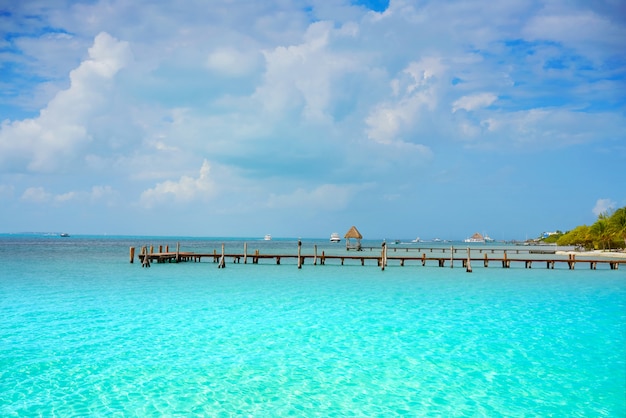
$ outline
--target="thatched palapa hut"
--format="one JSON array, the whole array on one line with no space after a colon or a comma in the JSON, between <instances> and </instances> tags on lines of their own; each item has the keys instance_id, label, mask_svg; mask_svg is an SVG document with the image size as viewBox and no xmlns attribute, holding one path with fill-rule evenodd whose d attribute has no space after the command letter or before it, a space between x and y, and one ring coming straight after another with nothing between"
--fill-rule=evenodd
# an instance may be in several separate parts
<instances>
[{"instance_id":1,"label":"thatched palapa hut","mask_svg":"<svg viewBox=\"0 0 626 418\"><path fill-rule=\"evenodd\" d=\"M357 229L355 226L352 226L347 233L346 233L344 237L346 240L346 248L347 250L351 249L355 249L358 251L362 250L361 249L361 239L363 238L361 234ZM356 239L356 244L352 244L350 240L352 239Z\"/></svg>"},{"instance_id":2,"label":"thatched palapa hut","mask_svg":"<svg viewBox=\"0 0 626 418\"><path fill-rule=\"evenodd\" d=\"M483 236L479 233L477 232L474 234L469 238L465 239L465 242L485 242L485 240Z\"/></svg>"}]
</instances>

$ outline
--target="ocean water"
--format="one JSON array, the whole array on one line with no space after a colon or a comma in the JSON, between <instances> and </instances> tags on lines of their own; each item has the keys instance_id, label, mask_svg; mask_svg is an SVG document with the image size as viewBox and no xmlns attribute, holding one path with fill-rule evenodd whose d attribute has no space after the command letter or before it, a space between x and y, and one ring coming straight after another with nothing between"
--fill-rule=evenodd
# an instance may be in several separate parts
<instances>
[{"instance_id":1,"label":"ocean water","mask_svg":"<svg viewBox=\"0 0 626 418\"><path fill-rule=\"evenodd\" d=\"M554 269L474 265L470 275L460 265L453 268L408 263L403 267L390 262L384 272L374 264L328 262L324 266L307 263L299 270L293 260L256 264L230 263L222 270L208 258L201 263L153 264L150 269L129 263L129 247L156 244L203 252L221 251L221 243L241 250L243 240L136 237L73 237L1 235L0 240L0 416L526 416L626 417L626 265L619 270L559 267ZM296 253L296 240L248 241L248 251ZM330 254L342 251L325 241L303 240L303 253L312 253L313 243Z\"/></svg>"}]
</instances>

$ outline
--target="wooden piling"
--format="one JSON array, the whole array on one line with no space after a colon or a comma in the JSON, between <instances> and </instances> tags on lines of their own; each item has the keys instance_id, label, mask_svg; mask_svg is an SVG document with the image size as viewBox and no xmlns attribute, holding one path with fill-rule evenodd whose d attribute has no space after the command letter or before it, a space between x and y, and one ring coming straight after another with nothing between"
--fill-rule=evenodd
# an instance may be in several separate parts
<instances>
[{"instance_id":1,"label":"wooden piling","mask_svg":"<svg viewBox=\"0 0 626 418\"><path fill-rule=\"evenodd\" d=\"M450 248L450 254L451 252L450 259L450 267L453 268L454 254L453 256L454 252L454 248L452 245Z\"/></svg>"},{"instance_id":2,"label":"wooden piling","mask_svg":"<svg viewBox=\"0 0 626 418\"><path fill-rule=\"evenodd\" d=\"M131 264L134 263L135 247L130 247L130 262Z\"/></svg>"},{"instance_id":3,"label":"wooden piling","mask_svg":"<svg viewBox=\"0 0 626 418\"><path fill-rule=\"evenodd\" d=\"M387 242L383 241L381 251L381 257L380 262L381 270L384 271L385 269L386 259L385 261L386 249L386 243Z\"/></svg>"},{"instance_id":4,"label":"wooden piling","mask_svg":"<svg viewBox=\"0 0 626 418\"><path fill-rule=\"evenodd\" d=\"M317 244L315 244L314 247L314 258L313 265L317 265Z\"/></svg>"},{"instance_id":5,"label":"wooden piling","mask_svg":"<svg viewBox=\"0 0 626 418\"><path fill-rule=\"evenodd\" d=\"M144 267L149 268L150 266L150 258L147 252L147 247L143 247L142 250L142 252L144 256L142 260L142 268Z\"/></svg>"},{"instance_id":6,"label":"wooden piling","mask_svg":"<svg viewBox=\"0 0 626 418\"><path fill-rule=\"evenodd\" d=\"M221 254L220 261L219 260L218 268L224 268L226 267L225 258L225 244L222 244L221 250Z\"/></svg>"},{"instance_id":7,"label":"wooden piling","mask_svg":"<svg viewBox=\"0 0 626 418\"><path fill-rule=\"evenodd\" d=\"M575 267L575 254L569 254L568 259L568 265L570 270L573 270Z\"/></svg>"},{"instance_id":8,"label":"wooden piling","mask_svg":"<svg viewBox=\"0 0 626 418\"><path fill-rule=\"evenodd\" d=\"M489 263L488 258L488 256L485 252L484 257L484 267L487 268Z\"/></svg>"},{"instance_id":9,"label":"wooden piling","mask_svg":"<svg viewBox=\"0 0 626 418\"><path fill-rule=\"evenodd\" d=\"M472 272L471 261L470 252L470 248L468 245L467 250L467 257L466 268L466 272L470 273Z\"/></svg>"},{"instance_id":10,"label":"wooden piling","mask_svg":"<svg viewBox=\"0 0 626 418\"><path fill-rule=\"evenodd\" d=\"M302 245L300 238L298 241L298 264L297 262L298 269L301 269L302 265L301 249L301 245Z\"/></svg>"},{"instance_id":11,"label":"wooden piling","mask_svg":"<svg viewBox=\"0 0 626 418\"><path fill-rule=\"evenodd\" d=\"M244 260L244 264L247 264L247 242L244 242L244 252L243 256Z\"/></svg>"}]
</instances>

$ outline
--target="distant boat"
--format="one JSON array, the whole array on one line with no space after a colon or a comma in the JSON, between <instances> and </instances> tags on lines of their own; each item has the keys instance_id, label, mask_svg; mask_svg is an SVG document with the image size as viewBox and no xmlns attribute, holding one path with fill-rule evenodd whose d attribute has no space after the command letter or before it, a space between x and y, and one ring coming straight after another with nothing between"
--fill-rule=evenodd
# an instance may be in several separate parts
<instances>
[{"instance_id":1,"label":"distant boat","mask_svg":"<svg viewBox=\"0 0 626 418\"><path fill-rule=\"evenodd\" d=\"M333 232L330 237L330 242L340 242L341 240L340 236L337 232Z\"/></svg>"},{"instance_id":2,"label":"distant boat","mask_svg":"<svg viewBox=\"0 0 626 418\"><path fill-rule=\"evenodd\" d=\"M416 243L421 242L420 237L415 238L417 239L412 240L413 243Z\"/></svg>"},{"instance_id":3,"label":"distant boat","mask_svg":"<svg viewBox=\"0 0 626 418\"><path fill-rule=\"evenodd\" d=\"M60 237L69 237L71 236L67 233L62 233L61 232Z\"/></svg>"},{"instance_id":4,"label":"distant boat","mask_svg":"<svg viewBox=\"0 0 626 418\"><path fill-rule=\"evenodd\" d=\"M486 234L484 236L484 241L487 242L494 242L495 240L490 237Z\"/></svg>"},{"instance_id":5,"label":"distant boat","mask_svg":"<svg viewBox=\"0 0 626 418\"><path fill-rule=\"evenodd\" d=\"M434 238L433 241L434 242L441 242L442 240L438 238Z\"/></svg>"},{"instance_id":6,"label":"distant boat","mask_svg":"<svg viewBox=\"0 0 626 418\"><path fill-rule=\"evenodd\" d=\"M267 234L264 236L264 240L266 241L270 241L272 239L271 234Z\"/></svg>"}]
</instances>

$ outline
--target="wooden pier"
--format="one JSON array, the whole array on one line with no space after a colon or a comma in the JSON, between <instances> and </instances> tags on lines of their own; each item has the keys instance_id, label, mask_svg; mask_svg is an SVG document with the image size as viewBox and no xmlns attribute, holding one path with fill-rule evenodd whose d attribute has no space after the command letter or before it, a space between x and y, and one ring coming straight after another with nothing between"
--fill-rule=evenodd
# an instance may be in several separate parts
<instances>
[{"instance_id":1,"label":"wooden pier","mask_svg":"<svg viewBox=\"0 0 626 418\"><path fill-rule=\"evenodd\" d=\"M389 254L389 249L384 242L375 254L325 254L325 250L318 253L316 244L311 254L302 253L302 243L298 242L297 253L286 253L282 254L262 253L258 250L248 253L246 243L242 252L226 252L224 243L219 253L215 248L212 252L181 252L178 244L175 251L169 251L169 247L160 246L158 251L154 252L154 247L142 247L138 258L143 267L149 267L151 263L201 262L205 260L218 264L218 268L225 268L229 259L232 263L257 264L270 261L280 265L282 260L292 260L300 269L304 264L325 265L328 261L344 265L347 261L362 265L376 265L383 270L390 263L401 266L410 265L449 267L460 266L468 272L472 272L472 263L481 265L486 268L495 265L507 269L512 266L523 266L527 269L537 266L544 266L548 269L554 269L557 264L565 264L571 271L578 265L587 266L592 270L597 269L598 265L607 265L612 270L617 270L620 264L626 264L626 259L612 258L576 258L575 254L569 253L567 257L559 256L553 251L529 251L505 249L504 250L467 248L418 248L419 252L413 251L400 251L396 248L392 249L392 255ZM130 248L130 263L134 262L135 247ZM368 247L372 253L374 247ZM512 258L509 253L515 253Z\"/></svg>"}]
</instances>

